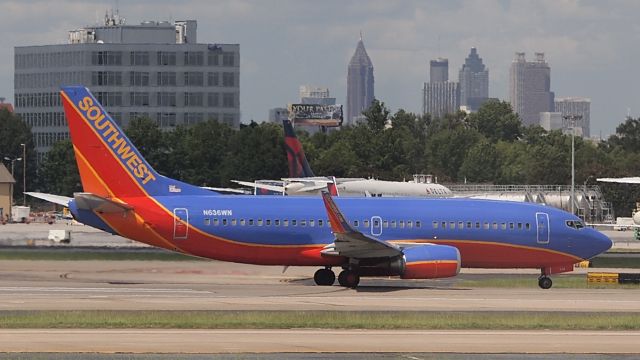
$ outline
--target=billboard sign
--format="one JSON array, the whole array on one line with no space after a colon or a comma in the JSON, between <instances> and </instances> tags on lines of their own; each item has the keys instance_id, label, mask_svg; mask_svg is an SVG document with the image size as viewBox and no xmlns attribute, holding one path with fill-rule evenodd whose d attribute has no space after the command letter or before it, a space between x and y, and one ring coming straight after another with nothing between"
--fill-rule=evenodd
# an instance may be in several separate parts
<instances>
[{"instance_id":1,"label":"billboard sign","mask_svg":"<svg viewBox=\"0 0 640 360\"><path fill-rule=\"evenodd\" d=\"M294 125L313 126L336 127L341 126L343 120L343 114L342 105L331 105L309 104L288 104L289 118Z\"/></svg>"}]
</instances>

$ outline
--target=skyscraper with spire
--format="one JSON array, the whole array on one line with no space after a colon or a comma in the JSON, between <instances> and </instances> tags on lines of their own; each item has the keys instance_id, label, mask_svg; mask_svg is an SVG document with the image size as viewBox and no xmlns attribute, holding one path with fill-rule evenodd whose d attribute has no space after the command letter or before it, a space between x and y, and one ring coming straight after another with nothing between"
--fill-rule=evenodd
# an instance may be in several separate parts
<instances>
[{"instance_id":1,"label":"skyscraper with spire","mask_svg":"<svg viewBox=\"0 0 640 360\"><path fill-rule=\"evenodd\" d=\"M488 99L488 71L483 63L482 58L480 58L475 47L472 47L468 56L459 72L460 96L460 105L465 106L472 111L477 111L483 102Z\"/></svg>"},{"instance_id":2,"label":"skyscraper with spire","mask_svg":"<svg viewBox=\"0 0 640 360\"><path fill-rule=\"evenodd\" d=\"M374 99L374 84L373 65L365 49L362 39L361 33L355 52L350 61L348 67L347 90L347 104L345 125L351 125L358 121L357 117L362 116L362 112L370 106Z\"/></svg>"}]
</instances>

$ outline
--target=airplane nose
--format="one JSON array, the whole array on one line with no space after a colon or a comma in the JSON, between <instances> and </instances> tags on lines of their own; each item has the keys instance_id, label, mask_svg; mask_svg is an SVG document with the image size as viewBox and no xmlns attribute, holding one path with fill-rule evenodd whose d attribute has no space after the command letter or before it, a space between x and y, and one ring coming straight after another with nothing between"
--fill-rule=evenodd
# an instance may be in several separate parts
<instances>
[{"instance_id":1,"label":"airplane nose","mask_svg":"<svg viewBox=\"0 0 640 360\"><path fill-rule=\"evenodd\" d=\"M602 233L596 230L594 230L595 234L594 233L596 242L595 240L596 245L595 247L599 250L598 254L605 252L611 248L613 244L612 240L608 237Z\"/></svg>"}]
</instances>

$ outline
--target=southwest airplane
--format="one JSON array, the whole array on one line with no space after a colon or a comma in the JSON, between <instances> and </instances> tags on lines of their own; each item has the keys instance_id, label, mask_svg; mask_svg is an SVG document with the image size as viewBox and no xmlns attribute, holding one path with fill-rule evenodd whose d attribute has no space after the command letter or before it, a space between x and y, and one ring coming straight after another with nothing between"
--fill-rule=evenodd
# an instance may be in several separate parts
<instances>
[{"instance_id":1,"label":"southwest airplane","mask_svg":"<svg viewBox=\"0 0 640 360\"><path fill-rule=\"evenodd\" d=\"M335 183L336 191L342 196L365 196L382 197L393 196L422 197L451 197L452 193L448 188L439 184L410 182L388 181L374 179L346 178L330 179L326 177L316 177L313 172L306 158L302 145L296 135L290 120L286 119L283 123L285 138L285 145L287 154L289 170L289 178L284 179L284 186L276 186L268 184L239 181L233 181L244 186L253 187L277 193L291 195L313 195L326 188L328 182Z\"/></svg>"},{"instance_id":2,"label":"southwest airplane","mask_svg":"<svg viewBox=\"0 0 640 360\"><path fill-rule=\"evenodd\" d=\"M560 210L535 204L461 199L371 198L333 198L325 192L319 197L227 196L162 176L151 167L86 87L70 86L62 88L61 95L84 191L66 202L75 218L82 223L147 244L199 257L250 264L319 267L313 278L318 285L333 285L335 277L332 267L343 268L338 278L340 285L353 288L358 285L361 276L399 276L406 279L427 279L456 276L461 267L488 268L541 268L540 287L549 288L553 284L548 275L572 270L574 264L606 251L613 244L605 235L585 226L578 217Z\"/></svg>"}]
</instances>

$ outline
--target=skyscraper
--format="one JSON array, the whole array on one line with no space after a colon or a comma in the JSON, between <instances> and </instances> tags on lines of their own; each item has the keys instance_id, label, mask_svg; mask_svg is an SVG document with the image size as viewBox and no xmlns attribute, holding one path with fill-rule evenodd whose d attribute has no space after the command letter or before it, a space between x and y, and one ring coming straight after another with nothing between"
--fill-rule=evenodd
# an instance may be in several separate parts
<instances>
[{"instance_id":1,"label":"skyscraper","mask_svg":"<svg viewBox=\"0 0 640 360\"><path fill-rule=\"evenodd\" d=\"M460 106L466 106L468 110L477 111L482 104L488 99L488 71L483 63L481 58L478 56L476 48L472 48L459 73L460 101Z\"/></svg>"},{"instance_id":2,"label":"skyscraper","mask_svg":"<svg viewBox=\"0 0 640 360\"><path fill-rule=\"evenodd\" d=\"M532 62L526 61L524 52L517 52L510 69L510 102L514 111L519 114L520 118L525 126L530 126L539 124L541 112L554 112L554 93L550 91L550 68L544 57L544 53L535 53L536 59Z\"/></svg>"},{"instance_id":3,"label":"skyscraper","mask_svg":"<svg viewBox=\"0 0 640 360\"><path fill-rule=\"evenodd\" d=\"M127 25L118 15L106 15L104 25L91 26L70 31L68 44L15 47L15 110L31 127L39 161L56 141L68 138L68 128L64 119L59 92L62 84L85 84L119 124L126 126L130 120L139 117L149 117L166 130L181 124L189 125L213 118L235 127L239 127L240 117L239 99L240 91L240 60L239 45L198 43L196 35L197 24L195 20L177 21L175 23L148 21L138 25Z\"/></svg>"},{"instance_id":4,"label":"skyscraper","mask_svg":"<svg viewBox=\"0 0 640 360\"><path fill-rule=\"evenodd\" d=\"M591 99L579 97L564 97L555 99L555 111L561 113L562 116L569 115L577 115L581 116L580 123L576 124L577 126L582 128L581 132L583 137L590 137L590 107Z\"/></svg>"},{"instance_id":5,"label":"skyscraper","mask_svg":"<svg viewBox=\"0 0 640 360\"><path fill-rule=\"evenodd\" d=\"M441 117L448 113L453 113L457 111L459 107L459 88L458 83L454 82L448 81L448 59L440 58L430 61L430 81L424 83L423 90L423 113L428 113L435 117Z\"/></svg>"},{"instance_id":6,"label":"skyscraper","mask_svg":"<svg viewBox=\"0 0 640 360\"><path fill-rule=\"evenodd\" d=\"M346 125L351 125L355 123L358 118L362 116L362 112L370 106L374 99L374 84L373 65L366 51L361 36L355 51L350 61L348 67L347 90L347 115L345 121Z\"/></svg>"}]
</instances>

